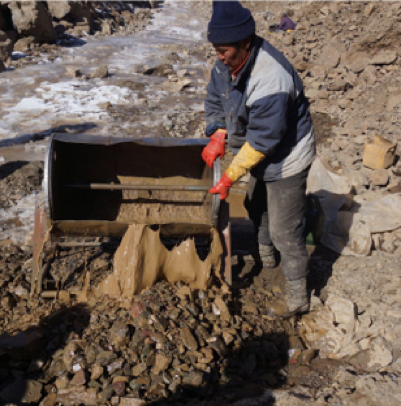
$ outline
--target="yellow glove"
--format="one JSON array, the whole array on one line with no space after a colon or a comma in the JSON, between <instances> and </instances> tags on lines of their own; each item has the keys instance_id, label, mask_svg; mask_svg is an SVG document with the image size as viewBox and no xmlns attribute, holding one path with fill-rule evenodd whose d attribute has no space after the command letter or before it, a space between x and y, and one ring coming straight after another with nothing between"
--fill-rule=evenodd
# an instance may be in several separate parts
<instances>
[{"instance_id":1,"label":"yellow glove","mask_svg":"<svg viewBox=\"0 0 401 406\"><path fill-rule=\"evenodd\" d=\"M231 164L225 172L228 178L233 182L235 182L247 173L251 169L265 159L266 156L262 153L256 150L247 142L242 146L242 147L237 155L236 155Z\"/></svg>"}]
</instances>

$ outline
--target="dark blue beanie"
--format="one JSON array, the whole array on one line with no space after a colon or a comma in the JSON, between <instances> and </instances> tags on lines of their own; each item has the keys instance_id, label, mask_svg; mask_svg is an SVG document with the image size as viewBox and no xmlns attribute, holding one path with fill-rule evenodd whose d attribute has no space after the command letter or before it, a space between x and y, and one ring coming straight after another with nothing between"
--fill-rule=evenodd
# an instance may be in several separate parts
<instances>
[{"instance_id":1,"label":"dark blue beanie","mask_svg":"<svg viewBox=\"0 0 401 406\"><path fill-rule=\"evenodd\" d=\"M213 1L213 11L211 20L208 25L208 30L207 37L209 42L216 44L229 44L237 42L246 38L255 32L255 22L249 10L245 8L237 1Z\"/></svg>"}]
</instances>

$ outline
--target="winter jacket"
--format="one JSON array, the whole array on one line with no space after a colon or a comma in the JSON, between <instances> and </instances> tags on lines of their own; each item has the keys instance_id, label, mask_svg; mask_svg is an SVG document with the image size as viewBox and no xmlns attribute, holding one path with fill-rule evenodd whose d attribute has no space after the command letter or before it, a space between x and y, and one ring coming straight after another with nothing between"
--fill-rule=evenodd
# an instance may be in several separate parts
<instances>
[{"instance_id":1,"label":"winter jacket","mask_svg":"<svg viewBox=\"0 0 401 406\"><path fill-rule=\"evenodd\" d=\"M251 170L251 174L257 178L269 181L292 176L301 172L311 164L315 155L315 145L314 132L309 109L309 104L304 94L302 81L293 67L282 53L265 40L256 36L252 48L251 53L244 67L234 80L229 70L221 61L217 61L213 67L205 101L206 136L210 136L217 128L226 128L228 132L228 145L235 154L247 142L255 149L265 154L267 158Z\"/></svg>"},{"instance_id":2,"label":"winter jacket","mask_svg":"<svg viewBox=\"0 0 401 406\"><path fill-rule=\"evenodd\" d=\"M296 26L296 24L292 21L290 17L287 16L282 18L278 29L281 30L285 31L288 30L295 30Z\"/></svg>"}]
</instances>

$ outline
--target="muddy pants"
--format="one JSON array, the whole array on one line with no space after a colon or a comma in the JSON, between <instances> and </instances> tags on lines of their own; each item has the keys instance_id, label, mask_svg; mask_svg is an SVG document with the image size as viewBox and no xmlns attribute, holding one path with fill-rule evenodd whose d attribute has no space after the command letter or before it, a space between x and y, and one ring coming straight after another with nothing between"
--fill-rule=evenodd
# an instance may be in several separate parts
<instances>
[{"instance_id":1,"label":"muddy pants","mask_svg":"<svg viewBox=\"0 0 401 406\"><path fill-rule=\"evenodd\" d=\"M309 268L309 260L303 235L302 222L305 210L306 190L306 180L310 168L292 177L268 182L251 177L245 201L245 206L252 221L254 222L258 243L262 245L274 246L280 253L282 268L285 277L289 280L295 280L307 275Z\"/></svg>"}]
</instances>

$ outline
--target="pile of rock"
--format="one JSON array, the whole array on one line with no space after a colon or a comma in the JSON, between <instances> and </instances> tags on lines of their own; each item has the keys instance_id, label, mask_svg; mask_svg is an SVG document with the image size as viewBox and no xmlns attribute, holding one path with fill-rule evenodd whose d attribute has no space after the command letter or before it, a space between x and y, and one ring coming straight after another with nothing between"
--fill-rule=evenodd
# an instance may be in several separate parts
<instances>
[{"instance_id":1,"label":"pile of rock","mask_svg":"<svg viewBox=\"0 0 401 406\"><path fill-rule=\"evenodd\" d=\"M40 306L31 314L25 298L13 297L2 311L3 327L0 342L2 365L1 374L5 380L0 392L1 398L7 402L40 402L44 405L59 403L66 405L75 404L78 396L82 404L141 404L141 400L168 400L182 404L211 396L222 402L263 393L266 388L287 387L297 384L301 379L305 385L318 389L331 383L332 373L320 372L321 379L316 383L314 376L319 375L319 364L309 365L316 352L304 348L291 322L270 319L262 314L265 299L281 292L276 286L274 293L265 289L261 279L259 286L245 285L232 296L216 287L208 291L194 291L180 283L173 285L161 281L145 293L136 297L133 302L118 302L105 298L89 298L88 306L70 305L64 308L58 303ZM310 378L299 375L303 367L312 372ZM40 320L40 325L32 329L28 326ZM17 388L30 387L29 391L16 391ZM10 338L16 331L21 331L17 336ZM294 360L286 367L289 358ZM15 378L23 373L23 379Z\"/></svg>"},{"instance_id":2,"label":"pile of rock","mask_svg":"<svg viewBox=\"0 0 401 406\"><path fill-rule=\"evenodd\" d=\"M43 169L43 163L38 161L30 162L22 162L18 161L5 164L0 167L0 188L2 192L0 198L0 209L5 209L13 206L24 197L29 195L32 193L42 191Z\"/></svg>"}]
</instances>

